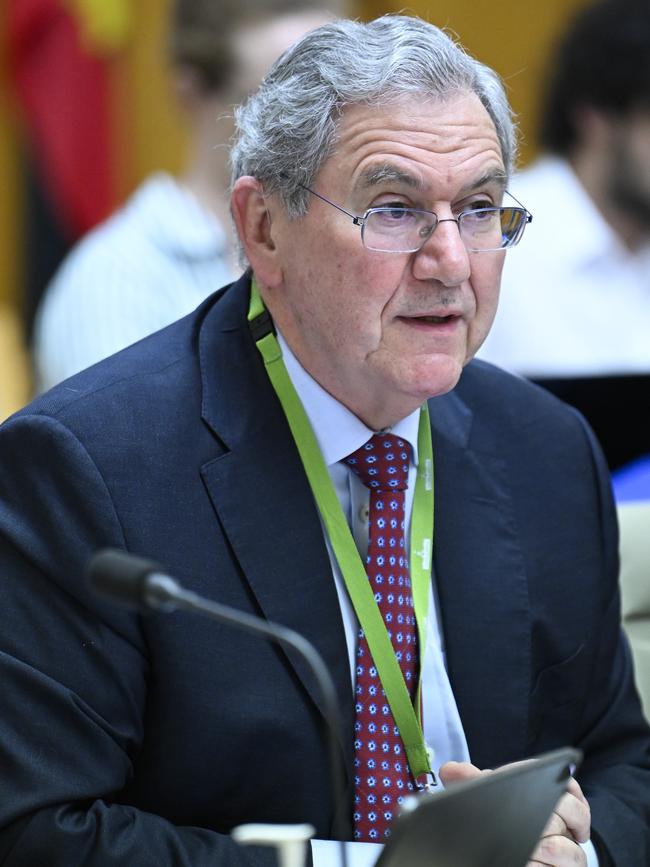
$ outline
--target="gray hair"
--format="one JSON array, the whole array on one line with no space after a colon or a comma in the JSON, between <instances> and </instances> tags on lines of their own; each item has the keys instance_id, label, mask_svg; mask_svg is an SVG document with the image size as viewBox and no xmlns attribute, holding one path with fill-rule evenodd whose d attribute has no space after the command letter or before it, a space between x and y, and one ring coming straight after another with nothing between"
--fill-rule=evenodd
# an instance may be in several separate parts
<instances>
[{"instance_id":1,"label":"gray hair","mask_svg":"<svg viewBox=\"0 0 650 867\"><path fill-rule=\"evenodd\" d=\"M386 15L368 23L342 19L322 26L307 34L277 60L255 93L235 111L236 130L231 153L232 183L245 174L256 177L269 193L278 192L290 218L302 216L307 210L307 194L300 185L310 186L322 165L335 150L338 120L345 106L350 104L385 105L407 95L424 95L444 99L461 92L475 92L494 122L507 174L511 174L516 156L516 138L513 118L502 83L494 71L471 57L442 30L418 18L396 15Z\"/></svg>"}]
</instances>

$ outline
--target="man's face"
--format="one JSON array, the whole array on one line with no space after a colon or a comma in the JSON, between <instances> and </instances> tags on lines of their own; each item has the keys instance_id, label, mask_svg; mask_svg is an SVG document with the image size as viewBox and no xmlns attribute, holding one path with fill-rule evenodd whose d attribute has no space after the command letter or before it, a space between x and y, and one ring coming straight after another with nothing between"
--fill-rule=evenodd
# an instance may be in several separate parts
<instances>
[{"instance_id":1,"label":"man's face","mask_svg":"<svg viewBox=\"0 0 650 867\"><path fill-rule=\"evenodd\" d=\"M281 284L263 291L268 308L300 362L322 386L373 429L389 426L418 407L426 398L444 393L455 387L463 366L482 344L495 315L504 252L468 253L453 222L440 223L420 252L399 254L368 251L362 244L359 230L347 216L311 195L307 215L290 222L274 196L268 199L272 237L282 269ZM457 216L465 208L501 203L504 186L504 166L495 127L476 95L463 93L443 102L413 97L385 107L351 106L342 115L336 152L325 162L312 187L352 213L362 215L367 208L395 203L434 211L441 220Z\"/></svg>"}]
</instances>

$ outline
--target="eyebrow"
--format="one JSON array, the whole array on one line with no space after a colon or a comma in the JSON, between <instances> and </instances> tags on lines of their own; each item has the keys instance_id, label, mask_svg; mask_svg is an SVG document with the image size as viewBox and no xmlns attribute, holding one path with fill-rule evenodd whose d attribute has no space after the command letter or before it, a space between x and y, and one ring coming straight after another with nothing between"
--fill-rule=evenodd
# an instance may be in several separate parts
<instances>
[{"instance_id":1,"label":"eyebrow","mask_svg":"<svg viewBox=\"0 0 650 867\"><path fill-rule=\"evenodd\" d=\"M423 184L417 177L401 169L390 163L384 163L365 169L360 176L358 186L362 189L367 189L385 183L399 183L414 189L423 189ZM459 193L463 195L481 187L495 183L505 190L508 180L506 172L500 168L494 168L466 184Z\"/></svg>"},{"instance_id":2,"label":"eyebrow","mask_svg":"<svg viewBox=\"0 0 650 867\"><path fill-rule=\"evenodd\" d=\"M422 183L413 175L402 170L390 163L384 163L377 165L368 167L360 175L358 186L363 189L365 189L385 183L399 183L409 187L418 189L422 188Z\"/></svg>"},{"instance_id":3,"label":"eyebrow","mask_svg":"<svg viewBox=\"0 0 650 867\"><path fill-rule=\"evenodd\" d=\"M505 171L499 167L486 172L481 176L463 187L461 191L461 195L467 194L478 188L492 184L496 184L505 190L508 181L508 177Z\"/></svg>"}]
</instances>

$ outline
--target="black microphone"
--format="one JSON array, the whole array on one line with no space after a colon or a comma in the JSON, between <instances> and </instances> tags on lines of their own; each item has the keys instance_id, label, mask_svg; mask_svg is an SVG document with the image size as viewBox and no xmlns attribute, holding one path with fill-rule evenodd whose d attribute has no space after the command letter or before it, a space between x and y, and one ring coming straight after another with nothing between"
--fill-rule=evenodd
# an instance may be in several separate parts
<instances>
[{"instance_id":1,"label":"black microphone","mask_svg":"<svg viewBox=\"0 0 650 867\"><path fill-rule=\"evenodd\" d=\"M324 738L328 760L334 832L341 842L340 855L342 867L347 867L347 855L344 840L346 831L340 806L345 800L346 790L342 769L338 757L337 732L342 729L335 688L330 674L321 656L310 642L294 630L264 619L212 601L185 589L157 563L116 549L103 549L93 556L87 566L87 577L92 588L100 595L126 608L143 612L184 610L198 614L249 632L296 651L308 665L317 683L322 696L325 721Z\"/></svg>"}]
</instances>

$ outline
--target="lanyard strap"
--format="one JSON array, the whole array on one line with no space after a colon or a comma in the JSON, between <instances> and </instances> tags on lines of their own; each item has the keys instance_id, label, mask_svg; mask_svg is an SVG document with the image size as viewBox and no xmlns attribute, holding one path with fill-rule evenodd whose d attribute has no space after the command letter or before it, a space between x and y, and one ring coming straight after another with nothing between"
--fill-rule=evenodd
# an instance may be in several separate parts
<instances>
[{"instance_id":1,"label":"lanyard strap","mask_svg":"<svg viewBox=\"0 0 650 867\"><path fill-rule=\"evenodd\" d=\"M253 278L248 318L251 333L264 362L271 383L281 403L299 452L308 480L359 622L363 629L386 696L404 744L412 774L416 780L423 775L431 779L431 769L419 717L421 682L419 678L414 708L362 561L335 491L326 465L307 416L286 369L270 316L263 305L256 282ZM418 467L412 515L409 564L414 605L418 633L421 673L426 637L433 531L433 464L431 434L427 404L421 407L418 434Z\"/></svg>"}]
</instances>

